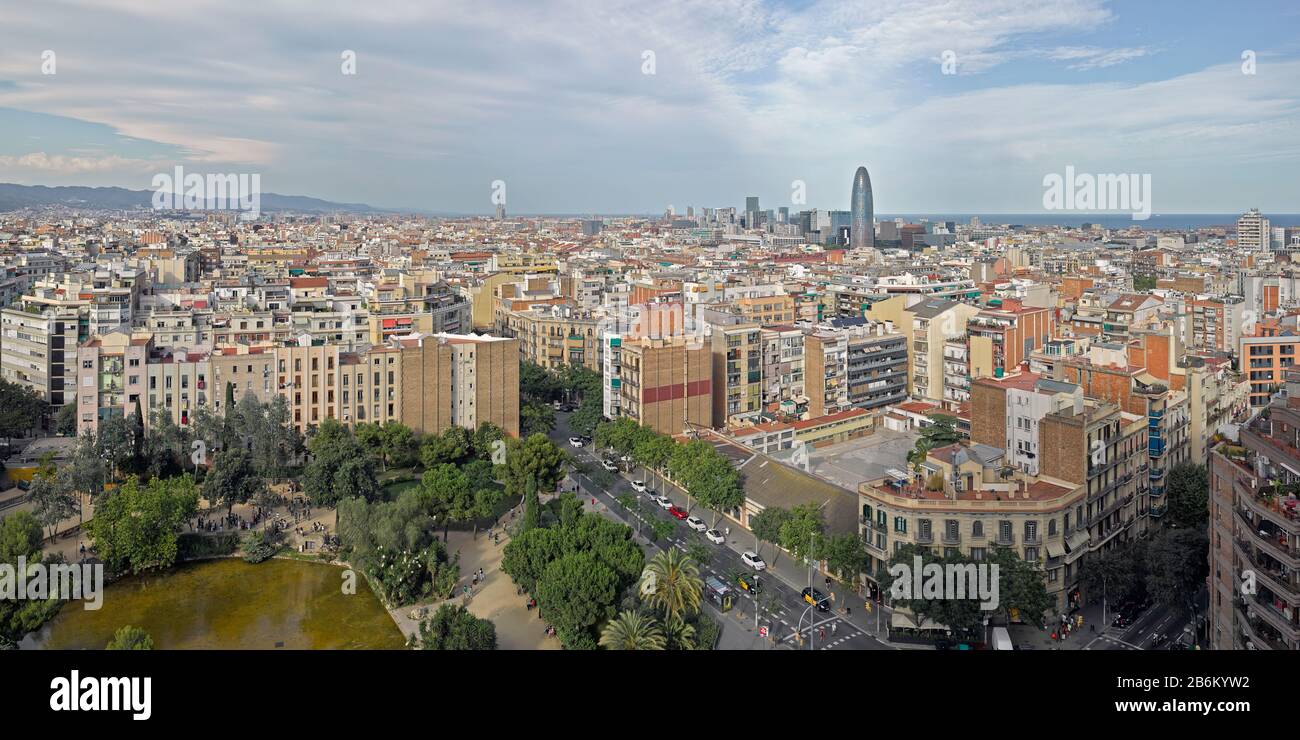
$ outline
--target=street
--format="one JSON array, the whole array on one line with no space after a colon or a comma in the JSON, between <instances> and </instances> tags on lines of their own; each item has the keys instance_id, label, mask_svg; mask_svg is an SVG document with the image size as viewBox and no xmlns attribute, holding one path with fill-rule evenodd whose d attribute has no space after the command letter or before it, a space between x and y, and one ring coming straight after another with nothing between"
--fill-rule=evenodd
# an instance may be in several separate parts
<instances>
[{"instance_id":1,"label":"street","mask_svg":"<svg viewBox=\"0 0 1300 740\"><path fill-rule=\"evenodd\" d=\"M736 585L735 574L755 572L741 561L740 553L754 546L752 537L729 521L719 521L718 528L733 526L724 545L715 545L700 537L701 541L714 548L714 555L701 569L701 579L712 575L731 588L737 596L731 611L724 615L714 614L724 626L724 632L746 631L754 649L772 646L754 636L754 616L756 608L760 610L758 625L768 626L777 644L788 648L811 649L888 649L892 647L877 638L862 617L860 603L856 621L848 619L841 612L843 599L838 593L834 608L829 613L810 609L800 593L808 584L806 567L801 568L803 580L792 577L797 563L786 563L779 569L770 562L768 571L757 574L763 593L756 597ZM593 497L615 517L636 527L635 514L622 508L616 499L623 494L636 495L645 506L648 516L672 522L675 526L670 537L655 544L665 547L675 547L684 552L693 532L650 500L661 484L651 476L646 482L648 491L639 494L632 489L628 473L614 474L615 484L606 490L588 475L572 473L588 503ZM594 471L599 469L601 459L592 447L574 448L569 443L568 414L556 412L556 427L549 436L558 445ZM668 483L666 494L675 504L709 522L714 512L689 508L685 494ZM814 587L824 592L829 591L821 578L814 577ZM806 639L800 646L795 635L797 627ZM769 545L764 553L766 561L773 557ZM788 554L780 559L789 561ZM868 622L874 628L875 619Z\"/></svg>"}]
</instances>

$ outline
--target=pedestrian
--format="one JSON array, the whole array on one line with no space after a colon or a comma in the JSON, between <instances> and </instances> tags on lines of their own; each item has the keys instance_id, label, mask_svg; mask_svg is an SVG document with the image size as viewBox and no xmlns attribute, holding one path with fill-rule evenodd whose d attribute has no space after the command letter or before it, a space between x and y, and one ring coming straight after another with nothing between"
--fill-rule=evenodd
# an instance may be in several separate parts
<instances>
[{"instance_id":1,"label":"pedestrian","mask_svg":"<svg viewBox=\"0 0 1300 740\"><path fill-rule=\"evenodd\" d=\"M825 640L826 636L825 628L823 627L819 629L819 635L820 639Z\"/></svg>"},{"instance_id":2,"label":"pedestrian","mask_svg":"<svg viewBox=\"0 0 1300 740\"><path fill-rule=\"evenodd\" d=\"M838 625L838 622L832 624L832 636L836 633Z\"/></svg>"},{"instance_id":3,"label":"pedestrian","mask_svg":"<svg viewBox=\"0 0 1300 740\"><path fill-rule=\"evenodd\" d=\"M728 537L730 533L729 526L728 527L724 527L724 534Z\"/></svg>"},{"instance_id":4,"label":"pedestrian","mask_svg":"<svg viewBox=\"0 0 1300 740\"><path fill-rule=\"evenodd\" d=\"M851 617L851 607L846 606L846 615Z\"/></svg>"}]
</instances>

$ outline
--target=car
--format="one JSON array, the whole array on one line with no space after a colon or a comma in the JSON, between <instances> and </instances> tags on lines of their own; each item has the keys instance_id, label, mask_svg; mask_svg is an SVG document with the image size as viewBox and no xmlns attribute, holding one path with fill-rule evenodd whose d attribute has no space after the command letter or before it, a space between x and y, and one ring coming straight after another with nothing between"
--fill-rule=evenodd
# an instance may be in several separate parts
<instances>
[{"instance_id":1,"label":"car","mask_svg":"<svg viewBox=\"0 0 1300 740\"><path fill-rule=\"evenodd\" d=\"M570 413L574 411L575 407L571 404L567 403L562 403L558 408L558 410L564 413Z\"/></svg>"},{"instance_id":2,"label":"car","mask_svg":"<svg viewBox=\"0 0 1300 740\"><path fill-rule=\"evenodd\" d=\"M572 447L579 448L584 446L583 440L579 437L574 436L568 439L569 443Z\"/></svg>"},{"instance_id":3,"label":"car","mask_svg":"<svg viewBox=\"0 0 1300 740\"><path fill-rule=\"evenodd\" d=\"M593 437L586 435L582 435L578 437L583 443L585 445L590 445L593 441Z\"/></svg>"},{"instance_id":4,"label":"car","mask_svg":"<svg viewBox=\"0 0 1300 740\"><path fill-rule=\"evenodd\" d=\"M765 561L756 553L752 551L744 551L741 556L742 562L757 571L763 571L767 568Z\"/></svg>"},{"instance_id":5,"label":"car","mask_svg":"<svg viewBox=\"0 0 1300 740\"><path fill-rule=\"evenodd\" d=\"M653 501L662 508L666 510L674 508L674 505L668 497L661 495L653 496Z\"/></svg>"},{"instance_id":6,"label":"car","mask_svg":"<svg viewBox=\"0 0 1300 740\"><path fill-rule=\"evenodd\" d=\"M603 460L601 464L603 469L610 472L617 472L619 468L616 464L608 460Z\"/></svg>"},{"instance_id":7,"label":"car","mask_svg":"<svg viewBox=\"0 0 1300 740\"><path fill-rule=\"evenodd\" d=\"M702 532L709 528L707 526L700 518L693 516L691 516L686 519L687 526L693 530Z\"/></svg>"},{"instance_id":8,"label":"car","mask_svg":"<svg viewBox=\"0 0 1300 740\"><path fill-rule=\"evenodd\" d=\"M638 492L646 492L646 485L644 481L638 480L634 480L630 482L632 489Z\"/></svg>"},{"instance_id":9,"label":"car","mask_svg":"<svg viewBox=\"0 0 1300 740\"><path fill-rule=\"evenodd\" d=\"M761 583L756 575L746 574L741 573L737 577L737 584L744 590L756 594L761 594L763 590Z\"/></svg>"},{"instance_id":10,"label":"car","mask_svg":"<svg viewBox=\"0 0 1300 740\"><path fill-rule=\"evenodd\" d=\"M707 529L704 533L706 539L715 544L721 544L725 543L725 538L722 533L715 529Z\"/></svg>"},{"instance_id":11,"label":"car","mask_svg":"<svg viewBox=\"0 0 1300 740\"><path fill-rule=\"evenodd\" d=\"M670 505L668 511L670 515L679 520L684 520L688 518L688 515L686 511L674 505Z\"/></svg>"},{"instance_id":12,"label":"car","mask_svg":"<svg viewBox=\"0 0 1300 740\"><path fill-rule=\"evenodd\" d=\"M830 610L830 600L824 593L814 588L804 588L801 593L802 599L807 603L811 605L815 605L818 611L827 612Z\"/></svg>"},{"instance_id":13,"label":"car","mask_svg":"<svg viewBox=\"0 0 1300 740\"><path fill-rule=\"evenodd\" d=\"M557 410L561 410L564 405L562 401L556 400L552 402L553 409Z\"/></svg>"}]
</instances>

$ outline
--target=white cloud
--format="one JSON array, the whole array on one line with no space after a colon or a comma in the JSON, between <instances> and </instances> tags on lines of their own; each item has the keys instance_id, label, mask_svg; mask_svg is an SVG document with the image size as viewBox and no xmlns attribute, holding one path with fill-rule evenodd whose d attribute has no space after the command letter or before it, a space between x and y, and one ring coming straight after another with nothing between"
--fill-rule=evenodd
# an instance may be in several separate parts
<instances>
[{"instance_id":1,"label":"white cloud","mask_svg":"<svg viewBox=\"0 0 1300 740\"><path fill-rule=\"evenodd\" d=\"M1059 61L1072 61L1067 67L1072 70L1084 71L1113 66L1134 59L1148 56L1152 53L1147 47L1138 47L1109 49L1094 47L1058 47L1047 53L1049 58Z\"/></svg>"},{"instance_id":2,"label":"white cloud","mask_svg":"<svg viewBox=\"0 0 1300 740\"><path fill-rule=\"evenodd\" d=\"M51 155L44 152L34 152L22 155L0 155L0 170L24 170L37 171L42 173L75 174L131 171L142 172L152 171L158 167L158 163L145 160L124 158L114 155L99 157L89 157L58 155Z\"/></svg>"}]
</instances>

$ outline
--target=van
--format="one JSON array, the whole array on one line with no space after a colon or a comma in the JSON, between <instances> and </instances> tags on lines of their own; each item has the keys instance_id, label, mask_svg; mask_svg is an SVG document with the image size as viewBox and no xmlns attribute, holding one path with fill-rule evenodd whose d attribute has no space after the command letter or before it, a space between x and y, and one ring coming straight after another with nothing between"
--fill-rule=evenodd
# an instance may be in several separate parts
<instances>
[{"instance_id":1,"label":"van","mask_svg":"<svg viewBox=\"0 0 1300 740\"><path fill-rule=\"evenodd\" d=\"M1013 650L1014 648L1008 630L1004 627L994 627L992 631L992 649L997 650Z\"/></svg>"}]
</instances>

